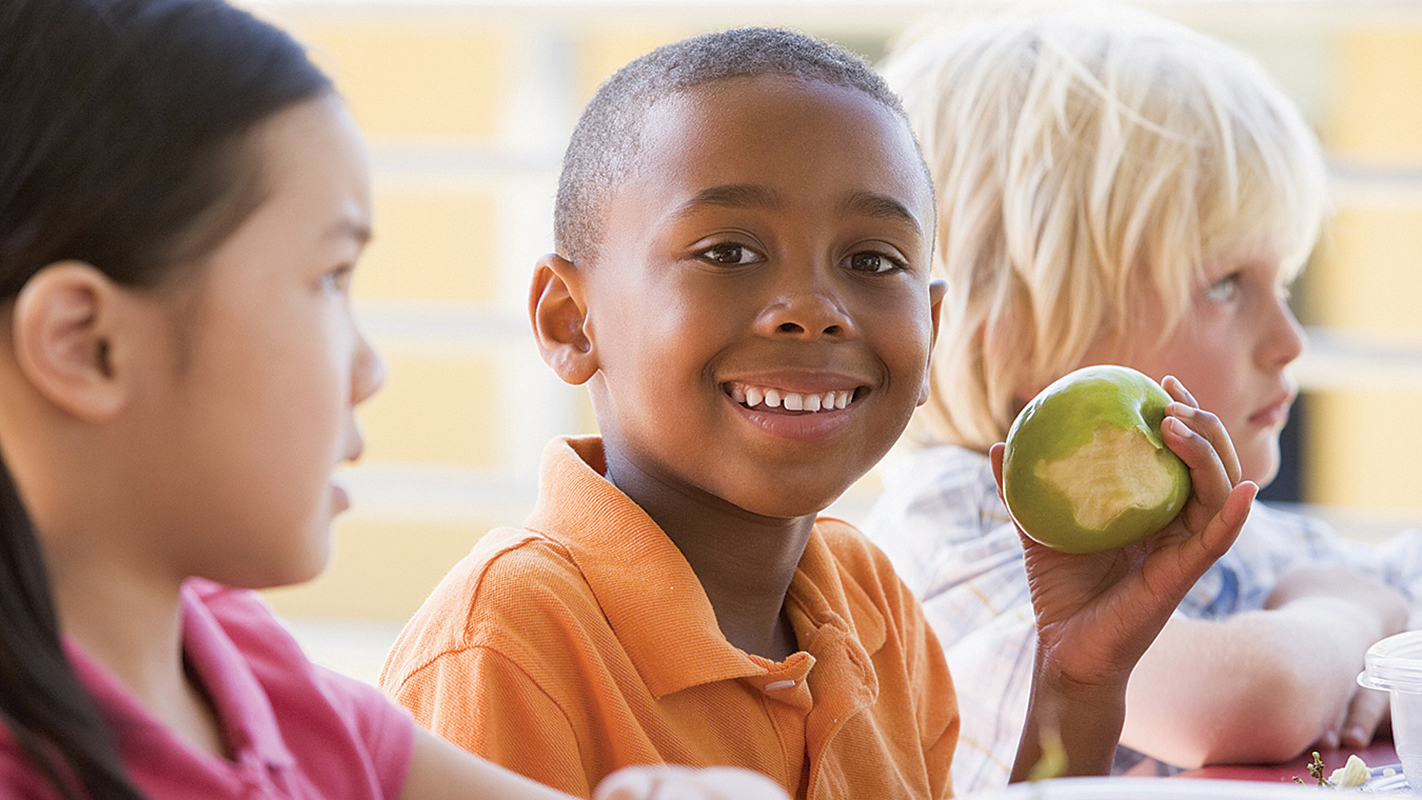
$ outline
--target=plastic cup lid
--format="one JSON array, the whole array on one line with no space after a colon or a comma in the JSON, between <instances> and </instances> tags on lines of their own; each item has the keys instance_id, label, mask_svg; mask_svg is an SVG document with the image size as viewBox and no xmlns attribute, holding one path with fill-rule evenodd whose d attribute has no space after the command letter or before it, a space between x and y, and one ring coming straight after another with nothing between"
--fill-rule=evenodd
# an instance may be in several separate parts
<instances>
[{"instance_id":1,"label":"plastic cup lid","mask_svg":"<svg viewBox=\"0 0 1422 800\"><path fill-rule=\"evenodd\" d=\"M1384 690L1422 693L1422 630L1405 632L1388 637L1372 645L1365 654L1365 668L1356 681L1363 687Z\"/></svg>"}]
</instances>

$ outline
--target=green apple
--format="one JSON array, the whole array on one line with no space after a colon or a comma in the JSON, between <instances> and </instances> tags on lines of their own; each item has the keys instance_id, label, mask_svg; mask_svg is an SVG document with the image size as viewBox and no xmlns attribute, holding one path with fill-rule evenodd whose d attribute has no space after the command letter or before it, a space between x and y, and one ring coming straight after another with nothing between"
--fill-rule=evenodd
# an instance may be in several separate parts
<instances>
[{"instance_id":1,"label":"green apple","mask_svg":"<svg viewBox=\"0 0 1422 800\"><path fill-rule=\"evenodd\" d=\"M1188 468L1162 440L1161 426L1170 398L1160 385L1134 369L1112 365L1084 367L1054 382L1029 402L1012 424L1007 437L1003 468L1003 492L1013 520L1033 539L1066 553L1089 553L1115 549L1151 536L1178 515L1189 495L1191 484Z\"/></svg>"}]
</instances>

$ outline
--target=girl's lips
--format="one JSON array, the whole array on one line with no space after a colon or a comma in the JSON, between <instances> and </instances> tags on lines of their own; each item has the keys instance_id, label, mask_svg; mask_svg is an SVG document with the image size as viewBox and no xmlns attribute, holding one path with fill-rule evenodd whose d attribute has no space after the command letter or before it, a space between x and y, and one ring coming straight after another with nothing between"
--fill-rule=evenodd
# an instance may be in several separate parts
<instances>
[{"instance_id":1,"label":"girl's lips","mask_svg":"<svg viewBox=\"0 0 1422 800\"><path fill-rule=\"evenodd\" d=\"M331 489L332 503L334 507L335 513L339 514L349 509L350 505L350 499L347 491L342 485L332 482Z\"/></svg>"}]
</instances>

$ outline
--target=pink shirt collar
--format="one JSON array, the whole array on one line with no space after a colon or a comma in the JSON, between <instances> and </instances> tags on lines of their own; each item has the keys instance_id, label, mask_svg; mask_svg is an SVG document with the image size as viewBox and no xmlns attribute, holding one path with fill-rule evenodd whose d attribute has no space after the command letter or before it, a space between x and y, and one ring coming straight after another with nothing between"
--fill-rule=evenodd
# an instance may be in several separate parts
<instances>
[{"instance_id":1,"label":"pink shirt collar","mask_svg":"<svg viewBox=\"0 0 1422 800\"><path fill-rule=\"evenodd\" d=\"M217 586L194 578L182 587L183 655L212 701L233 759L229 760L194 748L165 727L105 668L72 639L65 640L66 651L78 675L107 717L117 737L123 759L138 786L192 786L192 797L212 796L204 792L231 791L233 781L251 785L263 785L296 763L281 736L270 701L249 664L199 598Z\"/></svg>"}]
</instances>

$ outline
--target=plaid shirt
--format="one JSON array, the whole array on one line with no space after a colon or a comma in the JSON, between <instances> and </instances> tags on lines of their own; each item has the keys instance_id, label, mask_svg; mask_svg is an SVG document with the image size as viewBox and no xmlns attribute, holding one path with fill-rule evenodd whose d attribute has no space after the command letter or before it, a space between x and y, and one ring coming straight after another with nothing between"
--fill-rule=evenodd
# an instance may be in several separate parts
<instances>
[{"instance_id":1,"label":"plaid shirt","mask_svg":"<svg viewBox=\"0 0 1422 800\"><path fill-rule=\"evenodd\" d=\"M907 586L921 599L927 617L943 645L956 689L962 728L953 764L955 794L1005 786L1013 763L1030 692L1035 641L1034 621L1020 542L1000 499L986 455L955 446L941 446L918 451L883 466L884 493L868 514L861 529L886 552ZM1262 607L1281 572L1293 564L1312 559L1344 564L1384 580L1415 599L1422 596L1422 532L1404 531L1376 548L1339 536L1324 522L1257 503L1234 547L1198 581L1176 612L1188 618L1211 619ZM1123 747L1115 769L1123 771L1142 758Z\"/></svg>"}]
</instances>

